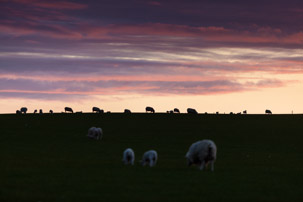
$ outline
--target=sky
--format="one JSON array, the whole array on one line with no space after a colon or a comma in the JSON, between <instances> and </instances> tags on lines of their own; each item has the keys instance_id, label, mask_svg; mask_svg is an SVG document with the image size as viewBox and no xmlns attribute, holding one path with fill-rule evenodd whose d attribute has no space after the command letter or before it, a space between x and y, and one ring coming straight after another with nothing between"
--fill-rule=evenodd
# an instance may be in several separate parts
<instances>
[{"instance_id":1,"label":"sky","mask_svg":"<svg viewBox=\"0 0 303 202\"><path fill-rule=\"evenodd\" d=\"M126 108L134 112L144 112L146 106L152 106L157 113L178 108L184 113L188 107L194 108L200 113L228 113L232 112L237 113L245 110L249 113L264 113L266 108L275 113L303 113L303 0L257 0L251 1L229 0L163 0L159 1L139 0L61 0L0 0L0 113L13 113L25 105L32 113L36 108L47 112L51 109L55 112L63 112L65 106L72 107L76 111L91 112L93 105L106 111L121 112Z\"/></svg>"}]
</instances>

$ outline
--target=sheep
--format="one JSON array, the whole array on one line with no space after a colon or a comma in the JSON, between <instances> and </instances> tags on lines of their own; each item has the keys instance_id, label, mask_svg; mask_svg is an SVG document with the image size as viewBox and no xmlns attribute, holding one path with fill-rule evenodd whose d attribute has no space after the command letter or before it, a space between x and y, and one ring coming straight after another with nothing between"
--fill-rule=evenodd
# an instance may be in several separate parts
<instances>
[{"instance_id":1,"label":"sheep","mask_svg":"<svg viewBox=\"0 0 303 202\"><path fill-rule=\"evenodd\" d=\"M130 165L134 165L135 156L134 152L131 148L127 148L123 153L123 157L122 161L123 161L125 165L132 164Z\"/></svg>"},{"instance_id":2,"label":"sheep","mask_svg":"<svg viewBox=\"0 0 303 202\"><path fill-rule=\"evenodd\" d=\"M155 112L155 110L151 107L147 106L146 108L146 112L156 113Z\"/></svg>"},{"instance_id":3,"label":"sheep","mask_svg":"<svg viewBox=\"0 0 303 202\"><path fill-rule=\"evenodd\" d=\"M144 153L141 161L141 165L144 166L147 164L151 167L155 166L157 162L158 158L158 155L156 151L154 150L150 150Z\"/></svg>"},{"instance_id":4,"label":"sheep","mask_svg":"<svg viewBox=\"0 0 303 202\"><path fill-rule=\"evenodd\" d=\"M102 140L101 139L103 135L103 132L101 128L100 128L93 127L89 128L87 136L92 139L98 140Z\"/></svg>"},{"instance_id":5,"label":"sheep","mask_svg":"<svg viewBox=\"0 0 303 202\"><path fill-rule=\"evenodd\" d=\"M192 114L198 114L198 113L195 109L191 108L188 108L187 111L187 113Z\"/></svg>"},{"instance_id":6,"label":"sheep","mask_svg":"<svg viewBox=\"0 0 303 202\"><path fill-rule=\"evenodd\" d=\"M68 107L63 108L65 109L65 113L68 112L74 113L73 112L72 108Z\"/></svg>"},{"instance_id":7,"label":"sheep","mask_svg":"<svg viewBox=\"0 0 303 202\"><path fill-rule=\"evenodd\" d=\"M131 110L127 109L125 109L124 112L125 113L129 114L130 112L131 114Z\"/></svg>"},{"instance_id":8,"label":"sheep","mask_svg":"<svg viewBox=\"0 0 303 202\"><path fill-rule=\"evenodd\" d=\"M272 114L271 110L266 109L265 112L265 114Z\"/></svg>"},{"instance_id":9,"label":"sheep","mask_svg":"<svg viewBox=\"0 0 303 202\"><path fill-rule=\"evenodd\" d=\"M41 108L39 111L39 114L43 114L43 110Z\"/></svg>"},{"instance_id":10,"label":"sheep","mask_svg":"<svg viewBox=\"0 0 303 202\"><path fill-rule=\"evenodd\" d=\"M28 109L26 107L22 107L20 110L20 112L26 114Z\"/></svg>"},{"instance_id":11,"label":"sheep","mask_svg":"<svg viewBox=\"0 0 303 202\"><path fill-rule=\"evenodd\" d=\"M186 157L188 166L190 166L193 164L195 164L199 166L201 171L202 170L209 165L208 164L209 162L211 165L211 171L214 171L214 163L216 159L217 148L215 144L212 140L202 140L196 142L191 145L185 157Z\"/></svg>"},{"instance_id":12,"label":"sheep","mask_svg":"<svg viewBox=\"0 0 303 202\"><path fill-rule=\"evenodd\" d=\"M16 114L21 114L22 112L20 110L16 110Z\"/></svg>"},{"instance_id":13,"label":"sheep","mask_svg":"<svg viewBox=\"0 0 303 202\"><path fill-rule=\"evenodd\" d=\"M102 113L100 108L96 107L94 107L93 106L92 111L98 113ZM103 109L102 111L104 112Z\"/></svg>"},{"instance_id":14,"label":"sheep","mask_svg":"<svg viewBox=\"0 0 303 202\"><path fill-rule=\"evenodd\" d=\"M174 108L173 112L174 110L174 113L180 113L179 109L178 108Z\"/></svg>"},{"instance_id":15,"label":"sheep","mask_svg":"<svg viewBox=\"0 0 303 202\"><path fill-rule=\"evenodd\" d=\"M35 109L34 112L35 115L37 113L37 109Z\"/></svg>"},{"instance_id":16,"label":"sheep","mask_svg":"<svg viewBox=\"0 0 303 202\"><path fill-rule=\"evenodd\" d=\"M49 113L53 114L53 110L50 110Z\"/></svg>"}]
</instances>

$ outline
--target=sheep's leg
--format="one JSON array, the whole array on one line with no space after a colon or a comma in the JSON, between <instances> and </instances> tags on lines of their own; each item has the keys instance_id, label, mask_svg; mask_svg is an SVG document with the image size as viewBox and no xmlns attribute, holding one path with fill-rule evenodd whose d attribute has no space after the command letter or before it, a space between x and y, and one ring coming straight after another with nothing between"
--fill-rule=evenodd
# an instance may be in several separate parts
<instances>
[{"instance_id":1,"label":"sheep's leg","mask_svg":"<svg viewBox=\"0 0 303 202\"><path fill-rule=\"evenodd\" d=\"M203 170L205 165L205 161L202 161L200 165L200 170Z\"/></svg>"},{"instance_id":2,"label":"sheep's leg","mask_svg":"<svg viewBox=\"0 0 303 202\"><path fill-rule=\"evenodd\" d=\"M150 160L149 164L151 168L153 165L153 160Z\"/></svg>"},{"instance_id":3,"label":"sheep's leg","mask_svg":"<svg viewBox=\"0 0 303 202\"><path fill-rule=\"evenodd\" d=\"M214 161L211 161L211 171L214 171Z\"/></svg>"}]
</instances>

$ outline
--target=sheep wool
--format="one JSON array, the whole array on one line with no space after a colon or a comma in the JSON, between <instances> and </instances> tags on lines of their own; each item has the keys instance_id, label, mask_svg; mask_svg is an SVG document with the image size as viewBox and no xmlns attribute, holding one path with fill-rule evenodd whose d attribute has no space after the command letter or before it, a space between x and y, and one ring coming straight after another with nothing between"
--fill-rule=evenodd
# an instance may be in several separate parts
<instances>
[{"instance_id":1,"label":"sheep wool","mask_svg":"<svg viewBox=\"0 0 303 202\"><path fill-rule=\"evenodd\" d=\"M216 145L215 144L212 140L202 140L196 142L191 145L185 157L186 157L188 165L189 166L193 164L197 165L201 168L199 169L202 170L210 164L211 164L211 171L214 171L214 163L216 159L217 149Z\"/></svg>"}]
</instances>

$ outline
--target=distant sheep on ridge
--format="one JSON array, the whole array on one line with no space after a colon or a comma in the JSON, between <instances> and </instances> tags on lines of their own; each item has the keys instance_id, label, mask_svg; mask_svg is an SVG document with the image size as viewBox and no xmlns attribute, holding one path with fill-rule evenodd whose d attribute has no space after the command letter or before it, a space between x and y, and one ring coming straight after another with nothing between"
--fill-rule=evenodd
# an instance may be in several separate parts
<instances>
[{"instance_id":1,"label":"distant sheep on ridge","mask_svg":"<svg viewBox=\"0 0 303 202\"><path fill-rule=\"evenodd\" d=\"M20 110L20 112L26 114L28 109L26 107L22 107Z\"/></svg>"},{"instance_id":2,"label":"distant sheep on ridge","mask_svg":"<svg viewBox=\"0 0 303 202\"><path fill-rule=\"evenodd\" d=\"M180 113L179 109L178 108L174 108L173 112L174 110L174 113Z\"/></svg>"},{"instance_id":3,"label":"distant sheep on ridge","mask_svg":"<svg viewBox=\"0 0 303 202\"><path fill-rule=\"evenodd\" d=\"M146 107L146 112L156 113L155 112L155 110L151 107L147 106L149 107Z\"/></svg>"},{"instance_id":4,"label":"distant sheep on ridge","mask_svg":"<svg viewBox=\"0 0 303 202\"><path fill-rule=\"evenodd\" d=\"M69 107L65 107L64 110L65 108L65 113L68 112L69 112L73 113L73 109Z\"/></svg>"},{"instance_id":5,"label":"distant sheep on ridge","mask_svg":"<svg viewBox=\"0 0 303 202\"><path fill-rule=\"evenodd\" d=\"M266 109L265 112L267 114L272 114L271 110Z\"/></svg>"},{"instance_id":6,"label":"distant sheep on ridge","mask_svg":"<svg viewBox=\"0 0 303 202\"><path fill-rule=\"evenodd\" d=\"M187 111L188 114L198 114L198 113L195 109L191 108L188 108Z\"/></svg>"},{"instance_id":7,"label":"distant sheep on ridge","mask_svg":"<svg viewBox=\"0 0 303 202\"><path fill-rule=\"evenodd\" d=\"M97 107L93 107L92 110L93 112L100 113L104 113L104 110L101 109Z\"/></svg>"},{"instance_id":8,"label":"distant sheep on ridge","mask_svg":"<svg viewBox=\"0 0 303 202\"><path fill-rule=\"evenodd\" d=\"M129 113L127 114L131 113L131 110L127 109L126 109L125 108L124 113Z\"/></svg>"}]
</instances>

